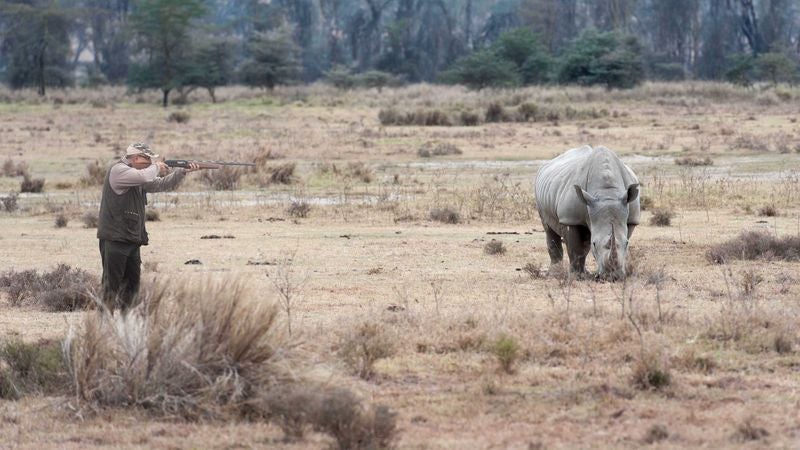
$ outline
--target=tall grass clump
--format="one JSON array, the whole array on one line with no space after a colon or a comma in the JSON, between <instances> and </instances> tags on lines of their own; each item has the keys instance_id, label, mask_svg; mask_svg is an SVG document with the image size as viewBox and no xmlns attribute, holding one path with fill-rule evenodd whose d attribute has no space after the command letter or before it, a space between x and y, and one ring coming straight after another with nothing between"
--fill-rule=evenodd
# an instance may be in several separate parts
<instances>
[{"instance_id":1,"label":"tall grass clump","mask_svg":"<svg viewBox=\"0 0 800 450\"><path fill-rule=\"evenodd\" d=\"M34 179L30 177L27 173L23 175L23 179L20 184L20 191L24 193L41 193L44 189L45 179L41 178Z\"/></svg>"},{"instance_id":2,"label":"tall grass clump","mask_svg":"<svg viewBox=\"0 0 800 450\"><path fill-rule=\"evenodd\" d=\"M135 407L159 417L179 417L190 420L244 418L277 422L291 438L299 438L307 428L331 434L341 448L380 448L389 446L395 434L394 416L386 407L370 405L348 389L330 386L336 380L314 381L303 350L289 339L279 321L279 304L259 297L242 279L177 283L173 280L147 287L140 293L137 306L127 314L113 316L103 309L88 314L81 326L71 330L64 343L69 377L76 397L84 404L111 407Z\"/></svg>"},{"instance_id":3,"label":"tall grass clump","mask_svg":"<svg viewBox=\"0 0 800 450\"><path fill-rule=\"evenodd\" d=\"M85 186L98 186L104 183L106 173L106 169L103 163L99 160L95 160L95 161L88 163L86 167L86 173L81 179L81 183Z\"/></svg>"},{"instance_id":4,"label":"tall grass clump","mask_svg":"<svg viewBox=\"0 0 800 450\"><path fill-rule=\"evenodd\" d=\"M242 174L242 170L233 167L223 166L223 168L203 171L202 179L211 189L219 191L236 190L239 188L239 184Z\"/></svg>"},{"instance_id":5,"label":"tall grass clump","mask_svg":"<svg viewBox=\"0 0 800 450\"><path fill-rule=\"evenodd\" d=\"M457 224L461 222L461 217L458 211L449 207L443 208L435 208L430 211L429 216L430 220L444 223L449 224Z\"/></svg>"},{"instance_id":6,"label":"tall grass clump","mask_svg":"<svg viewBox=\"0 0 800 450\"><path fill-rule=\"evenodd\" d=\"M753 260L757 259L795 261L800 260L800 236L785 236L780 238L763 232L753 231L744 231L734 238L714 246L706 254L707 259L713 263L721 264L733 259L746 260Z\"/></svg>"},{"instance_id":7,"label":"tall grass clump","mask_svg":"<svg viewBox=\"0 0 800 450\"><path fill-rule=\"evenodd\" d=\"M15 338L0 343L0 395L0 399L18 399L24 395L30 393L50 394L67 391L67 372L60 343L51 341L42 341L35 344L27 343Z\"/></svg>"},{"instance_id":8,"label":"tall grass clump","mask_svg":"<svg viewBox=\"0 0 800 450\"><path fill-rule=\"evenodd\" d=\"M7 293L9 301L12 306L35 305L49 311L73 311L93 305L93 296L100 290L100 283L96 276L82 269L77 268L73 269L69 265L60 264L51 271L40 273L34 269L17 272L11 271L0 274L0 290Z\"/></svg>"},{"instance_id":9,"label":"tall grass clump","mask_svg":"<svg viewBox=\"0 0 800 450\"><path fill-rule=\"evenodd\" d=\"M362 379L371 379L374 375L374 365L378 360L391 357L396 351L393 341L378 323L364 322L343 338L339 352L340 356L348 367Z\"/></svg>"}]
</instances>

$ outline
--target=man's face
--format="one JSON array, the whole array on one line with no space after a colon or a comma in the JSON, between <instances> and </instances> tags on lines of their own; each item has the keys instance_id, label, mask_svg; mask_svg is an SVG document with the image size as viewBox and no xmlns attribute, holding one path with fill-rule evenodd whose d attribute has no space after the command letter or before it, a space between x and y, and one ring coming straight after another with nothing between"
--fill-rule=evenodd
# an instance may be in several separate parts
<instances>
[{"instance_id":1,"label":"man's face","mask_svg":"<svg viewBox=\"0 0 800 450\"><path fill-rule=\"evenodd\" d=\"M144 169L150 166L152 162L149 156L141 155L135 155L131 157L130 161L132 167L138 170Z\"/></svg>"}]
</instances>

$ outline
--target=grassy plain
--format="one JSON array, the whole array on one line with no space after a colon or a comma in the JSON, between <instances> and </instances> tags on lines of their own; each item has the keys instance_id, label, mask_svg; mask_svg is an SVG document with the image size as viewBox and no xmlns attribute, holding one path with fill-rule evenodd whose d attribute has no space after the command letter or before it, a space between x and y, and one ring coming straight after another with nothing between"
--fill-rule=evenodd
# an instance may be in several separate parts
<instances>
[{"instance_id":1,"label":"grassy plain","mask_svg":"<svg viewBox=\"0 0 800 450\"><path fill-rule=\"evenodd\" d=\"M274 280L283 273L298 290L291 307L293 335L336 379L398 413L398 448L686 448L795 448L800 440L800 306L800 263L765 259L714 265L704 257L708 249L747 230L762 230L778 236L800 235L800 91L781 88L744 90L714 83L648 84L631 91L565 88L470 92L457 88L426 86L364 91L339 91L320 85L263 92L229 88L214 105L198 94L189 105L160 109L156 93L126 95L119 90L55 92L43 101L24 93L0 92L0 161L26 162L33 178L46 178L44 193L19 195L17 211L0 211L0 270L50 269L59 262L100 274L95 229L85 228L80 217L98 207L99 187L81 183L88 163L111 161L132 141L146 141L167 158L261 161L257 172L243 174L236 191L213 191L194 173L177 193L151 194L149 206L159 212L160 220L147 223L152 243L141 251L147 280L244 277L268 300L278 299ZM636 273L624 283L607 283L535 273L549 264L542 228L533 205L532 182L541 162L582 144L604 145L616 151L639 175L651 205L631 241ZM70 397L30 396L17 401L0 401L0 445L15 448L260 448L311 448L330 445L329 438L311 433L299 442L284 442L276 425L244 422L194 422L149 416L138 410L107 409L78 415ZM511 114L526 102L560 113L545 120L448 126L383 126L377 118L381 110L485 113L496 102ZM0 300L2 337L31 341L61 339L84 313L45 313L33 307L14 307ZM351 332L366 323L376 323L394 352L375 363L374 376L364 381L353 375L339 354ZM268 183L271 169L294 163L293 184ZM675 212L670 227L655 227L647 223L656 206ZM445 143L461 150L445 156L421 157L417 150ZM0 197L19 190L20 177L0 177ZM458 224L431 220L431 211L446 208L458 214ZM641 374L668 373L666 384L641 386ZM292 201L311 205L306 218L289 214ZM483 247L496 238L508 251L490 256ZM676 158L712 159L712 165L677 165ZM185 124L168 120L177 111L189 113ZM53 226L57 213L70 218L66 228ZM765 206L773 206L777 216L758 215Z\"/></svg>"}]
</instances>

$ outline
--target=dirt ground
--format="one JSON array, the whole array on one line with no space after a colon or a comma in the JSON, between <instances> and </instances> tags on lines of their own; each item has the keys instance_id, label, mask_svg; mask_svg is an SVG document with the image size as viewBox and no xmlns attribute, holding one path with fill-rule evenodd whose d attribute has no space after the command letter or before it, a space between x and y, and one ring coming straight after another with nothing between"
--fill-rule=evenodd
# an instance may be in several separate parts
<instances>
[{"instance_id":1,"label":"dirt ground","mask_svg":"<svg viewBox=\"0 0 800 450\"><path fill-rule=\"evenodd\" d=\"M227 91L218 105L203 101L163 110L155 97L139 104L114 92L85 101L25 102L0 105L0 160L26 161L34 178L46 178L44 193L19 195L17 211L0 211L0 270L50 269L60 262L100 275L96 230L84 227L83 214L97 210L100 187L80 182L93 160L109 161L131 141L146 140L167 157L265 161L256 172L242 175L237 191L213 191L198 173L190 174L179 192L149 195L160 220L147 223L151 243L142 249L145 280L242 277L269 301L277 299L274 278L284 270L300 291L292 303L292 327L297 340L324 365L374 402L387 404L398 414L397 448L733 448L796 448L800 442L799 263L765 259L714 264L704 256L711 247L750 229L778 236L800 235L800 164L797 95L785 101L771 92L740 92L716 85L687 85L648 85L628 94L578 89L551 89L471 93L451 88L419 86L381 92L339 92L319 87L284 89L271 94ZM630 242L635 275L619 283L567 279L554 273L531 276L525 267L547 269L550 261L531 193L535 172L544 160L583 143L611 147L641 176L642 194L652 202ZM333 442L322 434L308 434L302 442L284 442L279 427L261 423L196 422L151 417L140 411L111 409L83 416L69 397L34 396L0 403L0 448L321 448ZM543 104L608 110L596 118L447 127L381 126L377 115L382 108L481 108L495 100L513 109L518 97ZM0 303L1 335L31 341L61 339L84 313L50 313L32 306L14 307L4 297ZM364 322L377 322L394 343L394 355L376 362L374 378L362 380L352 375L337 353L346 334ZM643 355L653 355L672 375L667 387L642 390L633 380ZM510 336L521 348L509 371L501 369L495 342ZM289 185L264 183L269 168L295 163L295 181ZM458 147L460 153L422 158L417 149L444 143ZM432 220L431 212L442 207L458 212L459 224ZM674 212L670 227L648 223L657 207ZM0 197L19 190L20 177L0 177ZM713 165L691 167L674 163L684 157L711 158ZM292 201L311 205L307 218L291 215ZM501 240L506 252L492 256L484 251L491 239ZM167 120L177 110L191 115L186 124ZM69 219L65 228L53 225L59 213ZM775 207L777 216L759 214L766 205Z\"/></svg>"}]
</instances>

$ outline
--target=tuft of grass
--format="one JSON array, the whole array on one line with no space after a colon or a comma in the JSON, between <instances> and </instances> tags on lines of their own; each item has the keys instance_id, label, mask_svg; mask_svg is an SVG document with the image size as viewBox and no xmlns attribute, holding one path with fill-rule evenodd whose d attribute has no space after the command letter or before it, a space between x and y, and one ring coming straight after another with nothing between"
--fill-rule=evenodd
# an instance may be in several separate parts
<instances>
[{"instance_id":1,"label":"tuft of grass","mask_svg":"<svg viewBox=\"0 0 800 450\"><path fill-rule=\"evenodd\" d=\"M224 166L219 169L207 170L203 171L202 179L208 186L214 190L223 191L239 189L239 184L242 174L242 170L236 167Z\"/></svg>"},{"instance_id":2,"label":"tuft of grass","mask_svg":"<svg viewBox=\"0 0 800 450\"><path fill-rule=\"evenodd\" d=\"M504 108L501 103L497 102L491 102L487 107L485 114L485 121L489 123L498 122L502 122L507 121L507 115Z\"/></svg>"},{"instance_id":3,"label":"tuft of grass","mask_svg":"<svg viewBox=\"0 0 800 450\"><path fill-rule=\"evenodd\" d=\"M55 217L55 227L58 228L63 228L67 226L68 224L68 219L65 214L61 213Z\"/></svg>"},{"instance_id":4,"label":"tuft of grass","mask_svg":"<svg viewBox=\"0 0 800 450\"><path fill-rule=\"evenodd\" d=\"M531 279L542 279L546 278L547 274L546 270L542 268L540 264L536 262L528 262L523 266L522 271L526 273Z\"/></svg>"},{"instance_id":5,"label":"tuft of grass","mask_svg":"<svg viewBox=\"0 0 800 450\"><path fill-rule=\"evenodd\" d=\"M45 179L39 178L33 180L27 172L23 177L23 179L20 185L20 191L24 193L39 193L43 191L45 182Z\"/></svg>"},{"instance_id":6,"label":"tuft of grass","mask_svg":"<svg viewBox=\"0 0 800 450\"><path fill-rule=\"evenodd\" d=\"M99 220L99 213L96 211L87 211L82 215L82 219L85 228L97 228Z\"/></svg>"},{"instance_id":7,"label":"tuft of grass","mask_svg":"<svg viewBox=\"0 0 800 450\"><path fill-rule=\"evenodd\" d=\"M670 385L672 381L672 376L669 369L659 356L653 353L643 353L636 361L633 369L632 382L635 387L642 390L660 390Z\"/></svg>"},{"instance_id":8,"label":"tuft of grass","mask_svg":"<svg viewBox=\"0 0 800 450\"><path fill-rule=\"evenodd\" d=\"M18 193L11 193L5 197L1 197L0 200L6 212L15 212L18 208Z\"/></svg>"},{"instance_id":9,"label":"tuft of grass","mask_svg":"<svg viewBox=\"0 0 800 450\"><path fill-rule=\"evenodd\" d=\"M668 430L666 426L662 424L653 424L648 430L643 438L643 442L647 444L652 444L663 441L669 438L669 434Z\"/></svg>"},{"instance_id":10,"label":"tuft of grass","mask_svg":"<svg viewBox=\"0 0 800 450\"><path fill-rule=\"evenodd\" d=\"M779 238L763 232L753 231L745 231L736 237L727 241L714 246L706 252L706 258L713 263L722 264L730 260L753 260L757 259L795 261L800 260L800 236L786 236Z\"/></svg>"},{"instance_id":11,"label":"tuft of grass","mask_svg":"<svg viewBox=\"0 0 800 450\"><path fill-rule=\"evenodd\" d=\"M295 173L296 165L295 163L285 163L267 168L267 171L269 175L268 184L291 184L296 181Z\"/></svg>"},{"instance_id":12,"label":"tuft of grass","mask_svg":"<svg viewBox=\"0 0 800 450\"><path fill-rule=\"evenodd\" d=\"M5 367L0 370L0 399L17 399L28 393L40 393L49 394L65 392L67 388L67 375L66 366L60 343L51 341L41 341L36 344L27 343L17 339L11 339L0 344L0 359Z\"/></svg>"},{"instance_id":13,"label":"tuft of grass","mask_svg":"<svg viewBox=\"0 0 800 450\"><path fill-rule=\"evenodd\" d=\"M347 366L362 379L371 379L374 375L374 364L379 360L393 356L396 351L394 342L378 323L370 322L363 322L354 330L344 337L338 353Z\"/></svg>"},{"instance_id":14,"label":"tuft of grass","mask_svg":"<svg viewBox=\"0 0 800 450\"><path fill-rule=\"evenodd\" d=\"M500 255L505 254L507 250L502 241L492 239L491 241L486 243L484 247L484 253L488 255Z\"/></svg>"},{"instance_id":15,"label":"tuft of grass","mask_svg":"<svg viewBox=\"0 0 800 450\"><path fill-rule=\"evenodd\" d=\"M459 117L461 125L466 126L478 126L481 122L479 114L471 111L462 111Z\"/></svg>"},{"instance_id":16,"label":"tuft of grass","mask_svg":"<svg viewBox=\"0 0 800 450\"><path fill-rule=\"evenodd\" d=\"M640 208L642 211L646 211L651 210L654 205L654 203L653 198L645 195L642 195L638 198L640 198Z\"/></svg>"},{"instance_id":17,"label":"tuft of grass","mask_svg":"<svg viewBox=\"0 0 800 450\"><path fill-rule=\"evenodd\" d=\"M417 150L418 156L425 158L433 156L437 156L458 155L463 153L458 147L450 143L441 143L427 142Z\"/></svg>"},{"instance_id":18,"label":"tuft of grass","mask_svg":"<svg viewBox=\"0 0 800 450\"><path fill-rule=\"evenodd\" d=\"M754 417L751 417L746 419L738 425L732 437L733 440L737 442L747 442L760 440L768 436L769 432L764 428L756 425Z\"/></svg>"},{"instance_id":19,"label":"tuft of grass","mask_svg":"<svg viewBox=\"0 0 800 450\"><path fill-rule=\"evenodd\" d=\"M435 208L430 211L429 216L430 220L436 221L448 224L457 224L461 222L461 217L457 210L447 207L443 208Z\"/></svg>"},{"instance_id":20,"label":"tuft of grass","mask_svg":"<svg viewBox=\"0 0 800 450\"><path fill-rule=\"evenodd\" d=\"M373 179L372 169L369 166L362 162L351 162L348 163L344 172L345 176L350 178L359 180L365 183L370 183Z\"/></svg>"},{"instance_id":21,"label":"tuft of grass","mask_svg":"<svg viewBox=\"0 0 800 450\"><path fill-rule=\"evenodd\" d=\"M774 217L779 215L779 213L777 209L774 205L770 204L771 205L765 205L758 209L758 215L764 217Z\"/></svg>"},{"instance_id":22,"label":"tuft of grass","mask_svg":"<svg viewBox=\"0 0 800 450\"><path fill-rule=\"evenodd\" d=\"M27 162L23 161L15 163L10 158L3 162L2 171L2 176L8 177L23 176L28 173L28 167Z\"/></svg>"},{"instance_id":23,"label":"tuft of grass","mask_svg":"<svg viewBox=\"0 0 800 450\"><path fill-rule=\"evenodd\" d=\"M147 209L145 212L145 220L148 221L160 221L160 214L158 210L154 209Z\"/></svg>"},{"instance_id":24,"label":"tuft of grass","mask_svg":"<svg viewBox=\"0 0 800 450\"><path fill-rule=\"evenodd\" d=\"M88 163L86 167L86 173L81 179L81 183L85 186L98 186L103 184L105 180L106 169L103 163L99 160L95 160L95 161Z\"/></svg>"},{"instance_id":25,"label":"tuft of grass","mask_svg":"<svg viewBox=\"0 0 800 450\"><path fill-rule=\"evenodd\" d=\"M689 156L683 157L677 158L674 161L675 164L681 166L688 166L692 167L701 166L709 166L713 165L713 161L710 157L700 158Z\"/></svg>"},{"instance_id":26,"label":"tuft of grass","mask_svg":"<svg viewBox=\"0 0 800 450\"><path fill-rule=\"evenodd\" d=\"M183 111L176 111L171 113L168 117L168 122L183 123L187 123L190 119L190 113Z\"/></svg>"},{"instance_id":27,"label":"tuft of grass","mask_svg":"<svg viewBox=\"0 0 800 450\"><path fill-rule=\"evenodd\" d=\"M653 211L649 221L650 225L662 227L671 226L671 219L675 216L674 212L670 209L666 208L657 208L653 210Z\"/></svg>"},{"instance_id":28,"label":"tuft of grass","mask_svg":"<svg viewBox=\"0 0 800 450\"><path fill-rule=\"evenodd\" d=\"M515 364L520 356L520 347L517 341L514 337L507 335L502 335L491 344L491 352L496 358L501 369L505 372L509 374L513 373Z\"/></svg>"},{"instance_id":29,"label":"tuft of grass","mask_svg":"<svg viewBox=\"0 0 800 450\"><path fill-rule=\"evenodd\" d=\"M290 217L301 218L306 218L310 212L311 208L311 204L305 201L301 200L293 200L287 209L287 212Z\"/></svg>"},{"instance_id":30,"label":"tuft of grass","mask_svg":"<svg viewBox=\"0 0 800 450\"><path fill-rule=\"evenodd\" d=\"M61 264L51 271L40 274L35 270L27 270L19 272L11 271L0 274L0 289L8 294L9 301L12 306L18 306L26 304L33 304L50 311L72 311L88 307L93 304L93 297L95 293L99 292L100 284L96 276L81 269L72 269L69 265Z\"/></svg>"}]
</instances>

